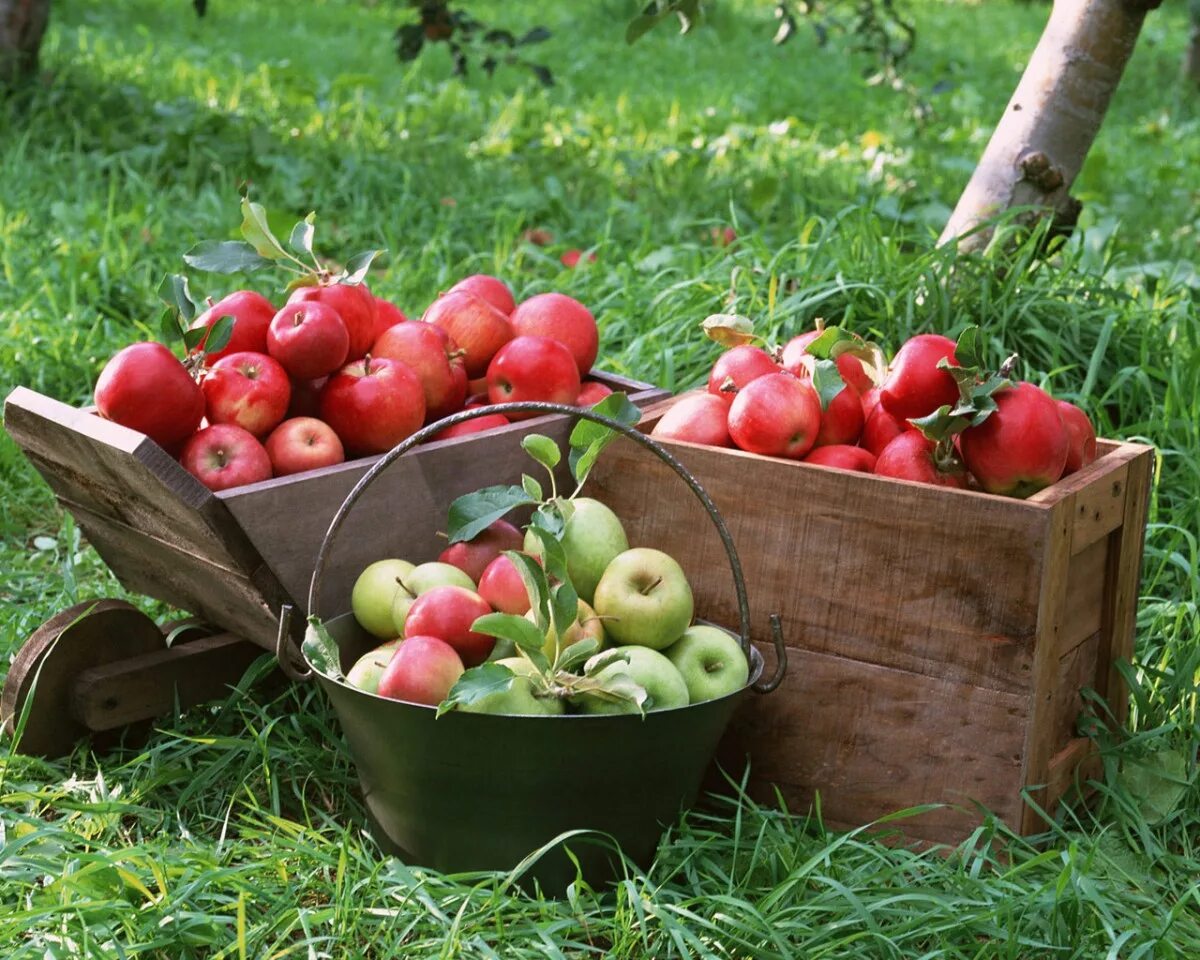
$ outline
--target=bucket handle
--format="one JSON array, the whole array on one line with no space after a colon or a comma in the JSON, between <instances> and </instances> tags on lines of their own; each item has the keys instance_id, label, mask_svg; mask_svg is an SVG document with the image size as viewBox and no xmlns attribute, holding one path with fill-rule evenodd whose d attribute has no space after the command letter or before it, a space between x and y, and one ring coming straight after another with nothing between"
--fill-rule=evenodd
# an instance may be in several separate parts
<instances>
[{"instance_id":1,"label":"bucket handle","mask_svg":"<svg viewBox=\"0 0 1200 960\"><path fill-rule=\"evenodd\" d=\"M352 488L333 517L317 554L308 597L308 611L320 620L319 606L322 582L333 542L348 515L366 491L383 472L405 453L449 427L486 415L514 413L564 414L598 423L639 444L672 468L699 500L717 529L731 566L739 612L739 638L744 654L750 659L750 610L742 566L731 535L718 509L702 485L677 458L656 441L622 422L587 409L551 402L527 401L490 405L456 413L422 428L381 456ZM297 666L298 651L290 643L293 606L287 603L281 608L275 655L285 675L296 682L310 679L313 672L307 665ZM787 654L778 613L769 616L776 662L774 673L769 679L757 681L751 688L758 693L769 693L779 686L787 669Z\"/></svg>"}]
</instances>

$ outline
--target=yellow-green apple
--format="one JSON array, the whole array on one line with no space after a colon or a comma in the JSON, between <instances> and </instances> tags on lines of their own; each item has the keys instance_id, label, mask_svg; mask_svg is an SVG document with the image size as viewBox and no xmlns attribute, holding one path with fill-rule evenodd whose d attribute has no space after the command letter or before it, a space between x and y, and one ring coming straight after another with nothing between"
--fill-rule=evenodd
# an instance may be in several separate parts
<instances>
[{"instance_id":1,"label":"yellow-green apple","mask_svg":"<svg viewBox=\"0 0 1200 960\"><path fill-rule=\"evenodd\" d=\"M686 395L680 399L665 412L651 431L651 436L727 448L732 445L727 425L729 405L722 397L706 392Z\"/></svg>"},{"instance_id":2,"label":"yellow-green apple","mask_svg":"<svg viewBox=\"0 0 1200 960\"><path fill-rule=\"evenodd\" d=\"M346 361L349 351L349 335L341 318L333 308L319 301L305 301L286 305L273 318L267 332L267 351L272 358L279 362L292 379L311 380L326 376L340 368Z\"/></svg>"},{"instance_id":3,"label":"yellow-green apple","mask_svg":"<svg viewBox=\"0 0 1200 960\"><path fill-rule=\"evenodd\" d=\"M234 423L257 437L263 437L282 421L287 411L290 399L290 383L283 366L264 353L242 352L228 355L215 363L207 372L201 385L205 398L207 420L211 424Z\"/></svg>"},{"instance_id":4,"label":"yellow-green apple","mask_svg":"<svg viewBox=\"0 0 1200 960\"><path fill-rule=\"evenodd\" d=\"M405 621L405 637L418 636L435 636L453 646L466 667L474 666L485 661L495 643L494 638L470 629L476 620L493 612L487 602L474 591L460 586L438 586L419 594L412 603Z\"/></svg>"},{"instance_id":5,"label":"yellow-green apple","mask_svg":"<svg viewBox=\"0 0 1200 960\"><path fill-rule=\"evenodd\" d=\"M894 356L887 376L880 389L880 404L901 421L923 417L948 404L954 405L959 400L959 389L953 376L946 370L938 367L938 363L945 358L950 365L957 365L955 341L941 335L921 334L913 337L904 343Z\"/></svg>"},{"instance_id":6,"label":"yellow-green apple","mask_svg":"<svg viewBox=\"0 0 1200 960\"><path fill-rule=\"evenodd\" d=\"M180 459L183 466L211 490L217 491L269 479L271 475L271 464L267 452L254 436L242 428L232 424L216 424L198 430L185 444Z\"/></svg>"},{"instance_id":7,"label":"yellow-green apple","mask_svg":"<svg viewBox=\"0 0 1200 960\"><path fill-rule=\"evenodd\" d=\"M436 707L445 698L464 671L464 665L453 647L436 637L413 635L401 643L384 670L378 682L377 693L383 697Z\"/></svg>"},{"instance_id":8,"label":"yellow-green apple","mask_svg":"<svg viewBox=\"0 0 1200 960\"><path fill-rule=\"evenodd\" d=\"M599 670L594 676L602 680L626 676L645 690L646 698L641 707L647 712L685 707L690 703L688 688L682 676L670 660L659 651L643 646L634 645L614 648L628 656L628 662L618 660ZM575 697L572 702L585 714L622 714L639 712L636 704L629 701L609 701L589 692Z\"/></svg>"},{"instance_id":9,"label":"yellow-green apple","mask_svg":"<svg viewBox=\"0 0 1200 960\"><path fill-rule=\"evenodd\" d=\"M498 715L559 715L565 712L565 703L558 697L542 693L531 683L530 676L534 669L528 661L521 657L509 657L494 661L509 668L515 675L508 689L490 693L472 703L458 707L465 712Z\"/></svg>"},{"instance_id":10,"label":"yellow-green apple","mask_svg":"<svg viewBox=\"0 0 1200 960\"><path fill-rule=\"evenodd\" d=\"M517 568L507 556L501 555L490 562L479 579L478 592L497 612L515 615L525 614L530 608L530 599L525 585Z\"/></svg>"},{"instance_id":11,"label":"yellow-green apple","mask_svg":"<svg viewBox=\"0 0 1200 960\"><path fill-rule=\"evenodd\" d=\"M440 562L452 565L463 571L472 580L472 586L480 581L485 568L505 550L523 550L522 532L505 520L497 520L469 541L452 544L441 552L438 558Z\"/></svg>"},{"instance_id":12,"label":"yellow-green apple","mask_svg":"<svg viewBox=\"0 0 1200 960\"><path fill-rule=\"evenodd\" d=\"M690 627L665 653L682 677L686 685L690 703L697 703L726 696L742 689L748 681L749 666L739 641L729 632L710 625L698 624Z\"/></svg>"},{"instance_id":13,"label":"yellow-green apple","mask_svg":"<svg viewBox=\"0 0 1200 960\"><path fill-rule=\"evenodd\" d=\"M420 322L408 322L391 326L380 335L372 349L372 356L380 358L388 358L405 363L420 378L425 398L426 422L432 422L460 409L466 397L466 380L462 365L448 336L440 327Z\"/></svg>"},{"instance_id":14,"label":"yellow-green apple","mask_svg":"<svg viewBox=\"0 0 1200 960\"><path fill-rule=\"evenodd\" d=\"M364 630L381 639L389 639L399 636L401 632L393 622L392 613L393 602L402 580L413 572L414 566L409 562L395 557L372 562L358 576L352 589L351 602L353 615Z\"/></svg>"},{"instance_id":15,"label":"yellow-green apple","mask_svg":"<svg viewBox=\"0 0 1200 960\"><path fill-rule=\"evenodd\" d=\"M739 345L725 351L714 364L707 383L708 392L723 399L727 404L731 403L738 392L757 378L780 372L781 367L768 353L760 348L749 345Z\"/></svg>"},{"instance_id":16,"label":"yellow-green apple","mask_svg":"<svg viewBox=\"0 0 1200 960\"><path fill-rule=\"evenodd\" d=\"M318 301L327 305L337 312L346 327L350 339L347 361L354 361L366 355L373 343L376 331L376 301L365 283L351 284L336 283L299 287L290 296L288 303L293 304L308 301Z\"/></svg>"},{"instance_id":17,"label":"yellow-green apple","mask_svg":"<svg viewBox=\"0 0 1200 960\"><path fill-rule=\"evenodd\" d=\"M575 405L580 391L580 378L576 363L569 349L560 342L543 336L522 335L514 338L500 348L489 365L487 375L489 400L493 403L543 401ZM538 416L536 412L506 414L514 421Z\"/></svg>"},{"instance_id":18,"label":"yellow-green apple","mask_svg":"<svg viewBox=\"0 0 1200 960\"><path fill-rule=\"evenodd\" d=\"M557 292L537 294L519 304L509 317L515 337L534 336L550 338L566 346L574 359L579 377L585 376L594 364L598 352L599 340L596 322L591 312L578 300Z\"/></svg>"},{"instance_id":19,"label":"yellow-green apple","mask_svg":"<svg viewBox=\"0 0 1200 960\"><path fill-rule=\"evenodd\" d=\"M628 550L628 540L620 520L610 508L595 499L579 497L567 503L570 510L561 539L567 565L567 575L580 598L591 604L597 586L611 561L620 554ZM534 557L542 557L541 540L530 530L524 537L524 551Z\"/></svg>"},{"instance_id":20,"label":"yellow-green apple","mask_svg":"<svg viewBox=\"0 0 1200 960\"><path fill-rule=\"evenodd\" d=\"M606 385L596 380L587 380L582 383L580 391L576 401L577 406L590 408L614 392Z\"/></svg>"},{"instance_id":21,"label":"yellow-green apple","mask_svg":"<svg viewBox=\"0 0 1200 960\"><path fill-rule=\"evenodd\" d=\"M424 393L420 379L407 365L395 360L369 357L351 362L330 377L322 391L320 401L320 418L334 428L349 455L360 456L386 452L421 427L425 416Z\"/></svg>"},{"instance_id":22,"label":"yellow-green apple","mask_svg":"<svg viewBox=\"0 0 1200 960\"><path fill-rule=\"evenodd\" d=\"M982 423L965 429L960 436L960 451L967 468L985 491L1017 497L1025 497L1056 482L1063 474L1071 444L1058 404L1045 391L1033 384L1023 382L998 390L993 396L997 407Z\"/></svg>"},{"instance_id":23,"label":"yellow-green apple","mask_svg":"<svg viewBox=\"0 0 1200 960\"><path fill-rule=\"evenodd\" d=\"M285 476L343 462L344 454L341 442L331 427L319 419L308 417L297 417L284 421L271 432L264 444L271 461L273 474L277 476Z\"/></svg>"},{"instance_id":24,"label":"yellow-green apple","mask_svg":"<svg viewBox=\"0 0 1200 960\"><path fill-rule=\"evenodd\" d=\"M821 408L817 394L810 384L785 372L758 377L739 391L730 408L728 426L731 438L738 447L749 452L800 460L812 447L820 428Z\"/></svg>"},{"instance_id":25,"label":"yellow-green apple","mask_svg":"<svg viewBox=\"0 0 1200 960\"><path fill-rule=\"evenodd\" d=\"M184 366L167 347L159 343L147 342L126 346L109 360L102 371L95 387L94 398L100 416L146 435L170 452L177 452L185 440L195 432L205 413L204 393Z\"/></svg>"},{"instance_id":26,"label":"yellow-green apple","mask_svg":"<svg viewBox=\"0 0 1200 960\"><path fill-rule=\"evenodd\" d=\"M650 548L633 548L620 554L609 563L595 590L593 608L603 621L607 635L620 645L637 645L657 649L664 649L678 639L691 623L693 612L693 595L684 571L674 559L662 551Z\"/></svg>"},{"instance_id":27,"label":"yellow-green apple","mask_svg":"<svg viewBox=\"0 0 1200 960\"><path fill-rule=\"evenodd\" d=\"M516 306L512 293L506 284L498 278L489 275L477 274L462 279L452 287L448 293L461 292L466 292L482 298L492 306L506 316L510 315Z\"/></svg>"},{"instance_id":28,"label":"yellow-green apple","mask_svg":"<svg viewBox=\"0 0 1200 960\"><path fill-rule=\"evenodd\" d=\"M578 602L576 621L567 628L561 641L553 625L549 626L542 652L553 662L557 656L578 641L591 638L597 641L597 650L604 649L607 645L607 637L603 623L589 604L581 599ZM535 617L531 610L526 616L531 620Z\"/></svg>"},{"instance_id":29,"label":"yellow-green apple","mask_svg":"<svg viewBox=\"0 0 1200 960\"><path fill-rule=\"evenodd\" d=\"M361 656L346 674L346 682L360 690L373 694L378 692L379 683L385 669L401 643L400 639L394 639L381 645Z\"/></svg>"},{"instance_id":30,"label":"yellow-green apple","mask_svg":"<svg viewBox=\"0 0 1200 960\"><path fill-rule=\"evenodd\" d=\"M443 328L458 347L465 352L463 358L466 372L469 378L481 377L487 372L489 364L499 349L514 336L507 316L482 297L467 290L455 290L442 295L426 311L422 320Z\"/></svg>"},{"instance_id":31,"label":"yellow-green apple","mask_svg":"<svg viewBox=\"0 0 1200 960\"><path fill-rule=\"evenodd\" d=\"M254 291L242 290L230 294L211 305L190 324L192 330L211 328L217 321L226 316L233 317L233 326L229 339L221 349L205 354L204 365L209 365L229 354L248 351L262 353L267 351L267 330L277 310L267 298ZM201 341L195 349L199 351L204 349L205 341Z\"/></svg>"},{"instance_id":32,"label":"yellow-green apple","mask_svg":"<svg viewBox=\"0 0 1200 960\"><path fill-rule=\"evenodd\" d=\"M1093 462L1097 454L1095 429L1087 415L1082 409L1066 401L1058 400L1056 402L1070 441L1069 449L1063 475L1071 474Z\"/></svg>"}]
</instances>

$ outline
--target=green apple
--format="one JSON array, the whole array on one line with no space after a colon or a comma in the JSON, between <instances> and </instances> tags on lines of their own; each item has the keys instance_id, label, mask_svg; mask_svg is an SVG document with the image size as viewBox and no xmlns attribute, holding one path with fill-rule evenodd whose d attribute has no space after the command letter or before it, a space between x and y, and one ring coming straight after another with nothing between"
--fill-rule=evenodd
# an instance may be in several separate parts
<instances>
[{"instance_id":1,"label":"green apple","mask_svg":"<svg viewBox=\"0 0 1200 960\"><path fill-rule=\"evenodd\" d=\"M368 693L377 693L379 682L386 667L402 641L397 639L383 644L360 657L346 675L346 683Z\"/></svg>"},{"instance_id":2,"label":"green apple","mask_svg":"<svg viewBox=\"0 0 1200 960\"><path fill-rule=\"evenodd\" d=\"M471 704L458 707L464 712L500 715L557 715L565 712L565 704L557 697L536 695L530 677L536 669L524 657L511 657L496 661L512 670L516 675L508 689L501 692L490 693Z\"/></svg>"},{"instance_id":3,"label":"green apple","mask_svg":"<svg viewBox=\"0 0 1200 960\"><path fill-rule=\"evenodd\" d=\"M607 639L603 624L591 606L581 599L578 602L577 620L567 630L561 644L553 625L548 629L545 643L542 648L544 655L553 662L559 651L564 650L574 643L587 638L594 638L598 643L597 652L607 646ZM530 611L525 617L532 621L536 620L535 611Z\"/></svg>"},{"instance_id":4,"label":"green apple","mask_svg":"<svg viewBox=\"0 0 1200 960\"><path fill-rule=\"evenodd\" d=\"M393 595L390 613L394 629L392 636L403 635L405 622L409 609L416 597L435 587L451 585L465 588L474 592L475 584L466 573L457 567L447 563L433 561L417 565L401 578L400 587Z\"/></svg>"},{"instance_id":5,"label":"green apple","mask_svg":"<svg viewBox=\"0 0 1200 960\"><path fill-rule=\"evenodd\" d=\"M693 596L685 574L677 562L664 552L649 548L634 548L621 553L608 565L595 591L594 610L602 618L607 635L617 644L638 645L660 650L674 643L690 625L694 611Z\"/></svg>"},{"instance_id":6,"label":"green apple","mask_svg":"<svg viewBox=\"0 0 1200 960\"><path fill-rule=\"evenodd\" d=\"M626 675L645 690L647 696L642 708L646 711L670 709L687 706L689 702L688 688L679 672L667 657L657 651L644 646L622 646L615 649L628 655L628 663L619 660L603 668L595 676L601 680ZM614 714L637 713L637 706L631 702L610 702L592 694L581 694L572 701L584 714Z\"/></svg>"},{"instance_id":7,"label":"green apple","mask_svg":"<svg viewBox=\"0 0 1200 960\"><path fill-rule=\"evenodd\" d=\"M400 632L395 626L392 617L393 600L399 586L399 580L414 572L414 565L402 559L384 559L368 565L358 577L352 589L351 603L354 616L363 629L382 640L399 636Z\"/></svg>"},{"instance_id":8,"label":"green apple","mask_svg":"<svg viewBox=\"0 0 1200 960\"><path fill-rule=\"evenodd\" d=\"M628 541L620 520L612 510L599 501L588 498L578 498L570 502L570 516L566 521L561 542L566 556L567 574L579 597L591 604L597 584L611 560L628 548ZM531 531L527 531L524 542L524 552L541 557L541 540Z\"/></svg>"},{"instance_id":9,"label":"green apple","mask_svg":"<svg viewBox=\"0 0 1200 960\"><path fill-rule=\"evenodd\" d=\"M700 624L691 626L665 653L684 679L692 704L727 696L743 688L748 680L749 666L738 639L728 632L714 626Z\"/></svg>"}]
</instances>

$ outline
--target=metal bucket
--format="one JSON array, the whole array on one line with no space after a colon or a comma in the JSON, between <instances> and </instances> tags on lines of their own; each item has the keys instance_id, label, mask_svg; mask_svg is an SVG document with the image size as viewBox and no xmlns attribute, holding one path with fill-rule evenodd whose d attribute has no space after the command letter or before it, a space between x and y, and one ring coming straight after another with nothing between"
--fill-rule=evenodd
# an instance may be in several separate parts
<instances>
[{"instance_id":1,"label":"metal bucket","mask_svg":"<svg viewBox=\"0 0 1200 960\"><path fill-rule=\"evenodd\" d=\"M608 426L647 448L673 467L707 509L725 544L739 600L741 645L752 666L747 686L723 698L644 715L504 716L451 712L436 719L434 708L378 697L323 675L306 659L297 666L289 608L282 611L277 652L283 670L296 681L315 678L332 700L356 764L374 834L381 847L409 862L448 872L488 869L511 871L530 858L524 877L548 892L560 892L580 874L594 886L618 877L622 866L614 848L640 867L649 866L664 829L694 802L717 745L739 701L750 689L764 694L779 685L787 665L778 617L771 618L777 664L773 677L763 681L763 656L750 644L749 607L737 552L721 517L700 484L659 444L619 422L593 412L557 404L522 403L496 405L456 414L422 430L382 457L351 491L333 519L316 561L307 608L318 618L322 575L335 535L365 489L404 452L451 424L496 412L527 411L567 413ZM343 671L379 642L360 628L350 613L323 622L338 646Z\"/></svg>"}]
</instances>

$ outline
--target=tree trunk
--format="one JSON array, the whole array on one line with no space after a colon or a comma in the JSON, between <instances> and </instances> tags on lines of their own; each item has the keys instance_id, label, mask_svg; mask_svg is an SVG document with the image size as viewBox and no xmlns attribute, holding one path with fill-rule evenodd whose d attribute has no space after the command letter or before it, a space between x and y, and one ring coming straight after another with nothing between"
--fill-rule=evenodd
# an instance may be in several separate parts
<instances>
[{"instance_id":1,"label":"tree trunk","mask_svg":"<svg viewBox=\"0 0 1200 960\"><path fill-rule=\"evenodd\" d=\"M0 0L0 85L9 84L20 78L31 75L37 70L38 53L48 20L50 0Z\"/></svg>"},{"instance_id":2,"label":"tree trunk","mask_svg":"<svg viewBox=\"0 0 1200 960\"><path fill-rule=\"evenodd\" d=\"M1080 207L1068 193L1100 128L1112 96L1134 48L1147 11L1158 5L1159 0L1055 0L1049 21L1004 114L939 240L939 244L958 238L961 249L977 249L987 244L991 229L975 230L984 221L1003 210L1020 206L1038 207L1072 225Z\"/></svg>"}]
</instances>

